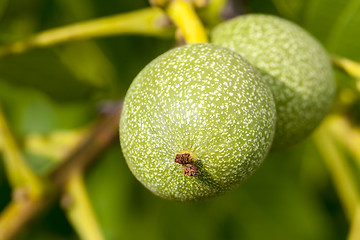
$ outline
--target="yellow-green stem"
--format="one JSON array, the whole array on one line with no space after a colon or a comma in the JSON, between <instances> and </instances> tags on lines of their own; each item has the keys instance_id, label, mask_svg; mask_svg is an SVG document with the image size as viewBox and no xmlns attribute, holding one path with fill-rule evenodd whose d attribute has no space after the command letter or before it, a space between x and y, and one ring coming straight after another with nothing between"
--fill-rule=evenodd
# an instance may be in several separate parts
<instances>
[{"instance_id":1,"label":"yellow-green stem","mask_svg":"<svg viewBox=\"0 0 360 240\"><path fill-rule=\"evenodd\" d=\"M74 172L70 177L65 187L65 194L63 200L63 206L65 209L68 217L73 226L82 240L103 240L104 238L101 231L93 210L89 199L87 193L83 180L83 175L79 172Z\"/></svg>"},{"instance_id":2,"label":"yellow-green stem","mask_svg":"<svg viewBox=\"0 0 360 240\"><path fill-rule=\"evenodd\" d=\"M360 238L360 202L358 202L354 216L352 220L350 231L348 236L348 240L359 240Z\"/></svg>"},{"instance_id":3,"label":"yellow-green stem","mask_svg":"<svg viewBox=\"0 0 360 240\"><path fill-rule=\"evenodd\" d=\"M168 17L159 8L147 8L132 12L88 21L57 28L42 32L26 40L17 42L0 48L0 57L12 54L22 53L32 48L45 47L69 41L83 39L112 35L123 34L135 34L161 36L169 36L172 32L172 28L170 28Z\"/></svg>"},{"instance_id":4,"label":"yellow-green stem","mask_svg":"<svg viewBox=\"0 0 360 240\"><path fill-rule=\"evenodd\" d=\"M335 138L336 136L337 141L343 146L351 153L359 168L360 170L360 129L357 127L351 125L348 119L344 116L332 116L329 120L329 126L328 128L332 135L333 134Z\"/></svg>"},{"instance_id":5,"label":"yellow-green stem","mask_svg":"<svg viewBox=\"0 0 360 240\"><path fill-rule=\"evenodd\" d=\"M37 133L30 134L26 136L25 140L24 145L25 150L32 154L45 157L50 159L55 162L59 162L72 152L76 146L78 146L80 142L84 137L87 133L86 129L78 129L74 130L58 130L46 135L42 135Z\"/></svg>"},{"instance_id":6,"label":"yellow-green stem","mask_svg":"<svg viewBox=\"0 0 360 240\"><path fill-rule=\"evenodd\" d=\"M7 239L9 234L7 231L8 231L8 227L6 226L12 225L16 222L14 221L15 217L13 217L17 215L22 211L22 207L24 205L20 202L13 201L9 203L5 209L3 209L0 215L0 240Z\"/></svg>"},{"instance_id":7,"label":"yellow-green stem","mask_svg":"<svg viewBox=\"0 0 360 240\"><path fill-rule=\"evenodd\" d=\"M174 0L169 3L166 9L168 14L177 27L180 29L187 44L204 43L208 42L208 38L204 27L196 12L195 11L193 6L188 2L184 0Z\"/></svg>"},{"instance_id":8,"label":"yellow-green stem","mask_svg":"<svg viewBox=\"0 0 360 240\"><path fill-rule=\"evenodd\" d=\"M23 158L22 154L19 149L13 136L11 133L2 110L0 105L0 138L2 138L2 151L4 155L4 163L6 172L8 176L9 181L14 190L21 189L26 192L27 197L34 199L38 198L43 193L45 185L41 180L32 170L27 164Z\"/></svg>"},{"instance_id":9,"label":"yellow-green stem","mask_svg":"<svg viewBox=\"0 0 360 240\"><path fill-rule=\"evenodd\" d=\"M360 63L359 63L343 57L334 56L331 58L334 66L340 69L349 75L353 77L357 80L357 87L359 92L360 90Z\"/></svg>"},{"instance_id":10,"label":"yellow-green stem","mask_svg":"<svg viewBox=\"0 0 360 240\"><path fill-rule=\"evenodd\" d=\"M337 116L335 115L328 118L327 125L328 134L333 136L336 140L337 143L341 144L342 147L353 156L354 162L359 168L352 169L355 171L360 168L360 148L359 150L360 142L360 130L356 127L352 126L345 116ZM348 240L360 239L360 190L355 191L359 185L354 182L352 187L354 187L356 196L354 206L354 212L352 218L350 219L351 223L350 231L348 236ZM351 174L350 172L346 174Z\"/></svg>"},{"instance_id":11,"label":"yellow-green stem","mask_svg":"<svg viewBox=\"0 0 360 240\"><path fill-rule=\"evenodd\" d=\"M321 154L322 154L326 164L332 177L339 196L342 203L344 207L346 215L350 221L353 219L356 205L359 200L359 192L353 175L348 166L347 161L345 157L339 149L337 145L333 139L327 127L326 121L314 134L314 139Z\"/></svg>"},{"instance_id":12,"label":"yellow-green stem","mask_svg":"<svg viewBox=\"0 0 360 240\"><path fill-rule=\"evenodd\" d=\"M19 229L23 226L30 222L27 216L32 215L40 210L43 206L45 198L41 198L37 199L13 199L0 214L0 240L8 240L12 239L15 235L19 234Z\"/></svg>"}]
</instances>

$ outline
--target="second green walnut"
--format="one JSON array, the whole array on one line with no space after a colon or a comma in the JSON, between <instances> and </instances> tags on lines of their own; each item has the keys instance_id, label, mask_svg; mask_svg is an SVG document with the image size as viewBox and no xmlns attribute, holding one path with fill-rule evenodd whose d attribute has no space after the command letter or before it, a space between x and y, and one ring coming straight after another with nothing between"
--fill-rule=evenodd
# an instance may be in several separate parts
<instances>
[{"instance_id":1,"label":"second green walnut","mask_svg":"<svg viewBox=\"0 0 360 240\"><path fill-rule=\"evenodd\" d=\"M300 141L310 134L325 116L332 104L335 91L335 83L331 64L326 51L310 34L295 24L275 16L256 14L248 14L230 20L219 25L212 31L212 43L234 50L263 72L264 79L271 89L273 93L277 109L277 126L273 145L273 149L283 149Z\"/></svg>"}]
</instances>

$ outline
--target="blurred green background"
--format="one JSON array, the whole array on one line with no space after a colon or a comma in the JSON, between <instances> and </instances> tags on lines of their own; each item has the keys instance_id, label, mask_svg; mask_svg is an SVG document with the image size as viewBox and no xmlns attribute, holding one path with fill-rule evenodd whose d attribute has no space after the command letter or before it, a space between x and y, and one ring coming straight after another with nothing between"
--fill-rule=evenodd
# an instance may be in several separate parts
<instances>
[{"instance_id":1,"label":"blurred green background","mask_svg":"<svg viewBox=\"0 0 360 240\"><path fill-rule=\"evenodd\" d=\"M252 239L317 239L345 239L349 226L325 165L311 139L283 152L271 154L257 172L237 190L217 199L196 203L179 203L166 201L153 195L132 176L123 158L119 144L115 144L104 153L87 173L86 184L103 232L108 240L127 239ZM22 54L0 59L0 99L12 129L20 142L29 163L40 175L52 168L53 160L28 151L25 146L26 137L35 133L46 135L54 131L82 128L93 121L102 102L122 98L133 78L152 59L175 45L174 39L162 39L140 36L115 36L92 40L71 42L46 49L38 49ZM328 51L360 62L360 0L248 0L231 5L238 7L238 12L259 12L276 14L296 22L308 30L325 45ZM72 23L129 11L150 6L146 0L25 0L0 0L0 45L23 39L44 30ZM78 239L57 203L40 216L19 235L18 239ZM10 191L0 160L0 211L10 201ZM351 86L354 82L344 74L336 72L339 87ZM355 109L355 117L360 113Z\"/></svg>"}]
</instances>

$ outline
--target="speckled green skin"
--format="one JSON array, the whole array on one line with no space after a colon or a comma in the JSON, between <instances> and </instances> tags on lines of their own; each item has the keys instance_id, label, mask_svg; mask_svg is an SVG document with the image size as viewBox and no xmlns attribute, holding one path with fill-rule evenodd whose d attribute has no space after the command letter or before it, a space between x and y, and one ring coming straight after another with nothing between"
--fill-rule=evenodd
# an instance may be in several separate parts
<instances>
[{"instance_id":1,"label":"speckled green skin","mask_svg":"<svg viewBox=\"0 0 360 240\"><path fill-rule=\"evenodd\" d=\"M298 26L286 20L274 16L257 14L249 14L232 19L217 26L212 33L212 42L238 52L264 73L264 79L272 89L277 107L277 126L273 145L273 149L283 149L298 142L310 134L325 116L332 104L335 91L335 84L332 70L328 55L321 45L309 34Z\"/></svg>"},{"instance_id":2,"label":"speckled green skin","mask_svg":"<svg viewBox=\"0 0 360 240\"><path fill-rule=\"evenodd\" d=\"M139 181L154 193L164 198L181 201L199 200L216 196L235 187L249 177L259 166L270 149L274 133L276 112L271 90L261 80L261 74L251 65L239 55L227 49L209 44L197 44L176 48L167 52L151 62L140 72L131 85L126 95L120 125L120 137L122 149L130 169ZM193 156L199 173L198 177L185 176L181 165L174 162L176 154L188 152Z\"/></svg>"}]
</instances>

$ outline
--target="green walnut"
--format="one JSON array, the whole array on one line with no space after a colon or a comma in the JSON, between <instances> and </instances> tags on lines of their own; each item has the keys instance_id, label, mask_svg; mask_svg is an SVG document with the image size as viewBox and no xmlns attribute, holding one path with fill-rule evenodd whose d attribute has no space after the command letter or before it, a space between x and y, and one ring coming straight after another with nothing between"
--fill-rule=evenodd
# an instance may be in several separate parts
<instances>
[{"instance_id":1,"label":"green walnut","mask_svg":"<svg viewBox=\"0 0 360 240\"><path fill-rule=\"evenodd\" d=\"M258 68L264 75L264 79L270 87L273 93L277 108L277 120L276 133L274 138L273 149L282 149L292 145L303 139L312 132L325 116L332 104L335 91L335 82L329 57L324 49L311 35L295 24L275 16L256 14L249 14L232 19L217 26L212 32L212 43L225 47L237 52Z\"/></svg>"},{"instance_id":2,"label":"green walnut","mask_svg":"<svg viewBox=\"0 0 360 240\"><path fill-rule=\"evenodd\" d=\"M165 53L154 60L143 69L133 81L125 97L120 124L120 140L124 156L130 169L138 180L156 195L172 200L187 201L211 198L234 188L250 176L260 165L270 149L275 129L276 107L270 88L261 81L261 73L238 54L225 48L209 44L195 44L176 48Z\"/></svg>"}]
</instances>

